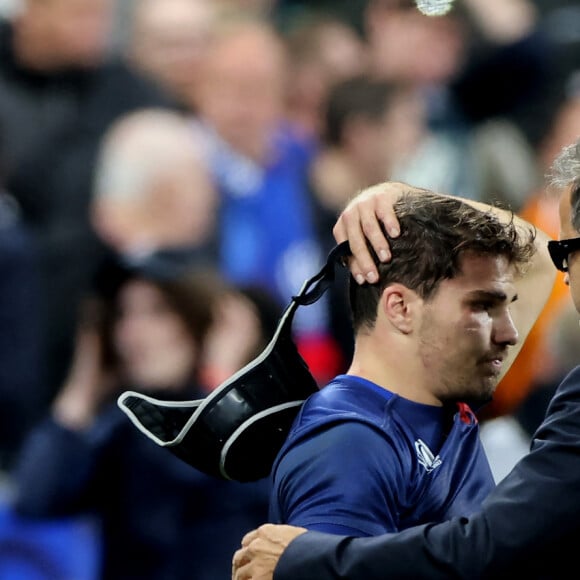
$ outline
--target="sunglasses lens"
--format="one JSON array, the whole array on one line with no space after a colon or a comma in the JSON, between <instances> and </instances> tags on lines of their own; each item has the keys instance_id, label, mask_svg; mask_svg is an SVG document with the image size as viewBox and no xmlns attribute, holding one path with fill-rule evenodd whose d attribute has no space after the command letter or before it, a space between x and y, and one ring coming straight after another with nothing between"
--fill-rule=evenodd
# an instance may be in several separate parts
<instances>
[{"instance_id":1,"label":"sunglasses lens","mask_svg":"<svg viewBox=\"0 0 580 580\"><path fill-rule=\"evenodd\" d=\"M550 256L556 268L563 272L568 272L569 267L568 262L570 254L580 251L580 237L557 241L553 241L548 242L548 248Z\"/></svg>"},{"instance_id":2,"label":"sunglasses lens","mask_svg":"<svg viewBox=\"0 0 580 580\"><path fill-rule=\"evenodd\" d=\"M567 257L568 253L566 247L560 242L555 241L551 241L548 245L548 249L552 260L554 265L559 271L566 272L567 270Z\"/></svg>"}]
</instances>

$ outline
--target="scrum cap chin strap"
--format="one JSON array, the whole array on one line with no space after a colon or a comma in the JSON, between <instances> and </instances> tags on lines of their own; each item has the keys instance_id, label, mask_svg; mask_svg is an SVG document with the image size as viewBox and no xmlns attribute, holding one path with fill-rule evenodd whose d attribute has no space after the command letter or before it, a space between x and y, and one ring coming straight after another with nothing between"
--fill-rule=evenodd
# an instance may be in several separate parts
<instances>
[{"instance_id":1,"label":"scrum cap chin strap","mask_svg":"<svg viewBox=\"0 0 580 580\"><path fill-rule=\"evenodd\" d=\"M281 317L273 337L259 356L215 389L205 399L178 402L158 400L134 391L126 391L118 398L118 405L141 431L155 442L200 471L219 478L243 482L257 480L269 475L273 462L286 437L299 408L307 397L318 390L316 382L293 342L291 328L293 318L298 306L311 304L317 301L335 279L335 266L351 253L347 241L333 248L324 267L313 277L305 282L299 294L293 297Z\"/></svg>"}]
</instances>

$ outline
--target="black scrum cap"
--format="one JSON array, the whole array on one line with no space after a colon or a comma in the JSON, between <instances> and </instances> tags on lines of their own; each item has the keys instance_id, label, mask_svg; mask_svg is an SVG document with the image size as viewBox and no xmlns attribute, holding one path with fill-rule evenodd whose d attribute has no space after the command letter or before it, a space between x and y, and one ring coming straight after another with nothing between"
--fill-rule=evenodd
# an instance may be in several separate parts
<instances>
[{"instance_id":1,"label":"black scrum cap","mask_svg":"<svg viewBox=\"0 0 580 580\"><path fill-rule=\"evenodd\" d=\"M293 318L298 306L312 304L320 298L335 278L335 265L350 253L348 242L343 242L331 251L325 265L318 274L305 282L299 294L293 297L281 316L272 339L259 356L219 386L204 399L191 401L161 401L133 391L124 392L118 399L118 405L141 431L155 442L200 471L219 478L243 482L257 480L269 475L274 460L285 439L303 401L319 388L293 342L291 328Z\"/></svg>"}]
</instances>

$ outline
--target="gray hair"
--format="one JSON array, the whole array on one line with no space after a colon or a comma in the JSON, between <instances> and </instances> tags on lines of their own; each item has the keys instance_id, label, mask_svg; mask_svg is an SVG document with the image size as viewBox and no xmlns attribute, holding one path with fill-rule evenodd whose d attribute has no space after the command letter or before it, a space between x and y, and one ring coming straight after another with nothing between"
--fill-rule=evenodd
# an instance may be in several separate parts
<instances>
[{"instance_id":1,"label":"gray hair","mask_svg":"<svg viewBox=\"0 0 580 580\"><path fill-rule=\"evenodd\" d=\"M580 177L580 139L576 142L564 147L555 159L547 176L549 184L557 188L567 187Z\"/></svg>"},{"instance_id":2,"label":"gray hair","mask_svg":"<svg viewBox=\"0 0 580 580\"><path fill-rule=\"evenodd\" d=\"M580 138L577 141L563 148L554 161L547 176L549 185L559 189L571 187L571 219L573 227L580 233Z\"/></svg>"},{"instance_id":3,"label":"gray hair","mask_svg":"<svg viewBox=\"0 0 580 580\"><path fill-rule=\"evenodd\" d=\"M95 171L94 192L95 197L129 201L138 201L148 194L159 178L172 172L177 167L185 164L204 167L202 146L189 121L180 114L168 109L145 108L129 113L122 117L110 127L103 139Z\"/></svg>"}]
</instances>

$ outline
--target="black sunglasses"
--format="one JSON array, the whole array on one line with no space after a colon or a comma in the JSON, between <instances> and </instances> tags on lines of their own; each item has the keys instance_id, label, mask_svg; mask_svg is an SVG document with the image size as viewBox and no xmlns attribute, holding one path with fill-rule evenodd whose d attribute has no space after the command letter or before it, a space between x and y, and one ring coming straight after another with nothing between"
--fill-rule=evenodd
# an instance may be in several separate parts
<instances>
[{"instance_id":1,"label":"black sunglasses","mask_svg":"<svg viewBox=\"0 0 580 580\"><path fill-rule=\"evenodd\" d=\"M574 238L557 241L548 241L548 248L550 256L556 268L563 272L568 272L568 258L570 253L580 250L580 237Z\"/></svg>"}]
</instances>

